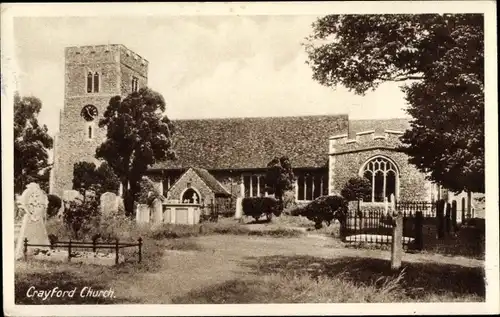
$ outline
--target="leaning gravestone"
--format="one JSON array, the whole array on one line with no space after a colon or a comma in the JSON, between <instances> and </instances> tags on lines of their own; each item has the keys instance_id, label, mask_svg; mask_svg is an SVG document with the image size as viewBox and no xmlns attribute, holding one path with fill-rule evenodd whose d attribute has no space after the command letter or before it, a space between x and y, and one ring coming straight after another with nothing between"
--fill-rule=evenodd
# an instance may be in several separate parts
<instances>
[{"instance_id":1,"label":"leaning gravestone","mask_svg":"<svg viewBox=\"0 0 500 317\"><path fill-rule=\"evenodd\" d=\"M35 183L30 183L20 198L20 203L21 207L25 212L17 241L15 256L15 259L20 259L23 255L24 243L24 239L28 238L28 244L50 245L45 225L46 213L48 205L48 198L44 191ZM38 249L49 249L49 247L38 247Z\"/></svg>"},{"instance_id":2,"label":"leaning gravestone","mask_svg":"<svg viewBox=\"0 0 500 317\"><path fill-rule=\"evenodd\" d=\"M115 193L109 192L105 192L107 193L102 194L100 198L100 203L101 213L103 216L106 215L110 215L117 214L119 205L117 204L119 203L118 198Z\"/></svg>"}]
</instances>

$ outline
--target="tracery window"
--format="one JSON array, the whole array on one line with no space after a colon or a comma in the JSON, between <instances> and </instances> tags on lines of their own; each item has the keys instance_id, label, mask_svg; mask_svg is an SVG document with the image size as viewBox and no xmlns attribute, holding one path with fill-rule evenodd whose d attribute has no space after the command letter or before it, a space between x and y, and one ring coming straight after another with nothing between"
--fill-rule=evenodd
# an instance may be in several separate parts
<instances>
[{"instance_id":1,"label":"tracery window","mask_svg":"<svg viewBox=\"0 0 500 317\"><path fill-rule=\"evenodd\" d=\"M362 172L364 177L369 181L372 186L372 192L371 197L365 198L365 201L370 202L383 202L385 196L390 202L390 198L393 193L396 198L398 182L398 170L396 166L393 162L386 158L380 156L371 159L365 164Z\"/></svg>"}]
</instances>

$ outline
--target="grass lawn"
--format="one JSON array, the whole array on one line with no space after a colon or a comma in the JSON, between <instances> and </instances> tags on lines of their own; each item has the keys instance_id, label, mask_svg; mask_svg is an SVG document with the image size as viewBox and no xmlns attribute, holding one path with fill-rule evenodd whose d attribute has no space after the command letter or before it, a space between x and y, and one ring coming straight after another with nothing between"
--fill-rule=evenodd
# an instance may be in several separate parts
<instances>
[{"instance_id":1,"label":"grass lawn","mask_svg":"<svg viewBox=\"0 0 500 317\"><path fill-rule=\"evenodd\" d=\"M118 267L104 267L62 263L16 262L16 304L86 304L143 303L153 304L186 303L279 303L332 302L413 302L484 301L485 297L484 273L481 260L461 257L448 257L431 254L404 254L402 272L391 272L389 268L390 252L381 250L365 250L344 248L333 238L321 238L316 235L272 235L268 233L250 234L245 229L233 235L229 229L220 233L212 232L206 235L190 234L177 238L145 239L143 264L127 263ZM78 288L77 293L85 286L95 289L113 289L114 298L50 298L46 300L27 298L26 293L30 286L43 290L51 289L56 286L64 290Z\"/></svg>"}]
</instances>

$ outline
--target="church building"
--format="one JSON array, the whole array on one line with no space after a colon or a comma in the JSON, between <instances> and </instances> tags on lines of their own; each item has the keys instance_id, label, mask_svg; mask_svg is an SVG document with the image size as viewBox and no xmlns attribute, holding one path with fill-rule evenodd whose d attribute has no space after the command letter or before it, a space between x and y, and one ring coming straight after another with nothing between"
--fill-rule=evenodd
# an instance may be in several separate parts
<instances>
[{"instance_id":1,"label":"church building","mask_svg":"<svg viewBox=\"0 0 500 317\"><path fill-rule=\"evenodd\" d=\"M349 120L348 115L321 115L315 116L174 120L176 131L174 143L178 159L154 164L147 173L169 200L187 201L186 191L200 200L222 197L251 197L264 195L264 177L267 164L275 157L287 156L291 161L296 179L294 189L297 202L310 201L322 195L338 194L348 179L355 176L365 176L372 183L372 194L368 201L376 203L393 194L398 200L429 201L437 198L440 193L409 161L406 155L396 150L400 137L409 126L408 119L372 120ZM64 108L60 114L60 130L55 139L53 173L51 179L51 192L61 196L64 191L72 188L73 165L80 161L98 162L94 156L96 147L105 139L105 131L97 126L111 97L118 95L124 96L147 85L148 61L122 45L101 45L65 48L65 97Z\"/></svg>"}]
</instances>

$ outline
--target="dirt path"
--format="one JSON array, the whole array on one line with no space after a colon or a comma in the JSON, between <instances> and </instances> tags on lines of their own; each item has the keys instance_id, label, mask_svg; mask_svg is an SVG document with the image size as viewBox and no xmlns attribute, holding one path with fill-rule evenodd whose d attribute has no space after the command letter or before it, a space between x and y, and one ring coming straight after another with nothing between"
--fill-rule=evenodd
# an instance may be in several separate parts
<instances>
[{"instance_id":1,"label":"dirt path","mask_svg":"<svg viewBox=\"0 0 500 317\"><path fill-rule=\"evenodd\" d=\"M134 298L143 303L171 303L173 298L187 294L188 292L231 280L245 277L252 273L248 265L260 257L273 256L307 256L325 258L360 257L368 257L389 260L391 255L388 251L351 249L335 247L332 239L319 235L312 235L296 238L278 238L219 235L221 236L206 236L193 239L196 243L202 247L202 251L166 251L161 269L157 272L136 276L133 281L125 279L114 282L112 286L117 292L127 294L126 297ZM483 261L465 258L455 258L436 255L405 254L403 260L409 262L431 262L445 264L453 264L468 267L482 267Z\"/></svg>"}]
</instances>

